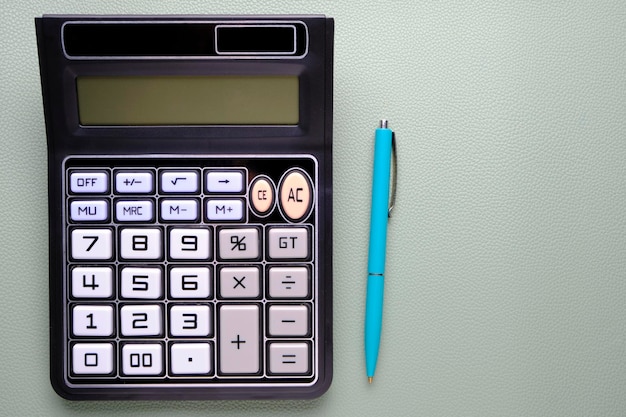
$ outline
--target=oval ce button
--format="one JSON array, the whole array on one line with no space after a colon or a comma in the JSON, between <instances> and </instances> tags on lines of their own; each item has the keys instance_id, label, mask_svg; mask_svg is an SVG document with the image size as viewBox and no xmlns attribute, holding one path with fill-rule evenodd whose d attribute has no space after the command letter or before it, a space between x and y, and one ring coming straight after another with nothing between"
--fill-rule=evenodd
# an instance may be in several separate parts
<instances>
[{"instance_id":1,"label":"oval ce button","mask_svg":"<svg viewBox=\"0 0 626 417\"><path fill-rule=\"evenodd\" d=\"M286 173L281 180L279 187L279 199L281 211L288 221L297 222L304 220L310 212L313 200L313 191L311 181L304 171L294 168Z\"/></svg>"},{"instance_id":2,"label":"oval ce button","mask_svg":"<svg viewBox=\"0 0 626 417\"><path fill-rule=\"evenodd\" d=\"M273 209L275 200L274 187L272 182L267 176L260 175L253 180L250 187L249 198L253 212L260 217L266 217Z\"/></svg>"}]
</instances>

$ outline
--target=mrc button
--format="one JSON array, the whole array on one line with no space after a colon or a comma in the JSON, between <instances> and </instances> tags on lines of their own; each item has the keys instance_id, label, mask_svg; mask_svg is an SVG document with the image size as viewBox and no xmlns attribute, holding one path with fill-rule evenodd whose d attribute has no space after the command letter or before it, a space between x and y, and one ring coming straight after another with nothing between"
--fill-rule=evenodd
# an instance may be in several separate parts
<instances>
[{"instance_id":1,"label":"mrc button","mask_svg":"<svg viewBox=\"0 0 626 417\"><path fill-rule=\"evenodd\" d=\"M298 222L304 220L310 212L313 200L313 191L311 182L308 176L301 169L292 169L285 174L281 180L279 187L279 199L281 211L287 219L294 222Z\"/></svg>"}]
</instances>

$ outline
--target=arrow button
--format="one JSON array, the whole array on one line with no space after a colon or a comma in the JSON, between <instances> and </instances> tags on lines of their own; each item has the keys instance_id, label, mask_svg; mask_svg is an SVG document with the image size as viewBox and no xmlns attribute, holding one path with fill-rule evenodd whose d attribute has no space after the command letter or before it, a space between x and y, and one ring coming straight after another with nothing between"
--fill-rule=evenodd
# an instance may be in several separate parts
<instances>
[{"instance_id":1,"label":"arrow button","mask_svg":"<svg viewBox=\"0 0 626 417\"><path fill-rule=\"evenodd\" d=\"M242 171L230 171L212 170L207 173L206 184L207 192L212 193L233 193L240 194L244 192L244 176Z\"/></svg>"}]
</instances>

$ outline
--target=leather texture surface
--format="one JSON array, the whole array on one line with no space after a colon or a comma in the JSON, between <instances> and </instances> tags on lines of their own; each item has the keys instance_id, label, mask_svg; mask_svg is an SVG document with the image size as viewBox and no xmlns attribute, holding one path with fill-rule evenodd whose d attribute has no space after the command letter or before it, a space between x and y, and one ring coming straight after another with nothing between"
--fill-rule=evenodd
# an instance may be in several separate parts
<instances>
[{"instance_id":1,"label":"leather texture surface","mask_svg":"<svg viewBox=\"0 0 626 417\"><path fill-rule=\"evenodd\" d=\"M205 0L168 2L141 0L101 2L69 0L4 2L1 6L0 45L0 275L3 285L0 294L1 376L0 415L188 416L626 416L626 36L626 3L622 1L322 1ZM173 14L234 13L323 13L335 18L335 152L334 381L328 393L315 401L251 402L65 402L53 392L48 379L48 345L46 147L33 18L44 13ZM382 117L397 134L399 157L397 204L389 225L383 341L374 384L366 384L363 352L363 325L373 132Z\"/></svg>"}]
</instances>

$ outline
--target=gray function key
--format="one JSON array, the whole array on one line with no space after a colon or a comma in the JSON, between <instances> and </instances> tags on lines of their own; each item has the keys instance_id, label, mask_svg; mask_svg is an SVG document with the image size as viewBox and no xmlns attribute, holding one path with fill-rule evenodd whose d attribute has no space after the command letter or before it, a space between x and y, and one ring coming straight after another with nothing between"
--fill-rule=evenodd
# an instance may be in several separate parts
<instances>
[{"instance_id":1,"label":"gray function key","mask_svg":"<svg viewBox=\"0 0 626 417\"><path fill-rule=\"evenodd\" d=\"M269 363L268 365L270 374L287 375L293 374L298 375L308 374L310 371L309 361L310 363L310 351L309 344L305 342L299 343L283 343L273 342L269 344Z\"/></svg>"},{"instance_id":2,"label":"gray function key","mask_svg":"<svg viewBox=\"0 0 626 417\"><path fill-rule=\"evenodd\" d=\"M208 171L206 179L206 188L208 193L242 193L244 190L243 171L223 171L217 170L215 171Z\"/></svg>"},{"instance_id":3,"label":"gray function key","mask_svg":"<svg viewBox=\"0 0 626 417\"><path fill-rule=\"evenodd\" d=\"M241 375L258 374L260 370L260 313L258 305L242 305L222 305L219 310L219 364L218 369L220 374L237 374Z\"/></svg>"},{"instance_id":4,"label":"gray function key","mask_svg":"<svg viewBox=\"0 0 626 417\"><path fill-rule=\"evenodd\" d=\"M224 228L219 231L219 255L221 259L228 260L253 260L258 258L260 254L260 247L259 230L256 228Z\"/></svg>"},{"instance_id":5,"label":"gray function key","mask_svg":"<svg viewBox=\"0 0 626 417\"><path fill-rule=\"evenodd\" d=\"M117 193L125 193L146 194L153 193L154 176L151 171L121 171L116 173L115 174L115 189Z\"/></svg>"},{"instance_id":6,"label":"gray function key","mask_svg":"<svg viewBox=\"0 0 626 417\"><path fill-rule=\"evenodd\" d=\"M260 283L260 272L258 267L223 267L219 273L219 293L221 298L257 298L261 296Z\"/></svg>"},{"instance_id":7,"label":"gray function key","mask_svg":"<svg viewBox=\"0 0 626 417\"><path fill-rule=\"evenodd\" d=\"M160 187L162 192L167 193L197 193L199 189L199 182L198 173L195 171L166 171L161 173L160 179L161 179Z\"/></svg>"},{"instance_id":8,"label":"gray function key","mask_svg":"<svg viewBox=\"0 0 626 417\"><path fill-rule=\"evenodd\" d=\"M87 193L102 194L108 192L109 188L109 178L107 172L99 171L75 171L70 174L70 189L72 193Z\"/></svg>"},{"instance_id":9,"label":"gray function key","mask_svg":"<svg viewBox=\"0 0 626 417\"><path fill-rule=\"evenodd\" d=\"M305 305L271 305L268 309L268 331L270 336L293 336L306 337L310 332L309 308Z\"/></svg>"},{"instance_id":10,"label":"gray function key","mask_svg":"<svg viewBox=\"0 0 626 417\"><path fill-rule=\"evenodd\" d=\"M270 267L268 271L269 295L272 298L305 298L309 296L309 271L307 267L301 266L296 267Z\"/></svg>"},{"instance_id":11,"label":"gray function key","mask_svg":"<svg viewBox=\"0 0 626 417\"><path fill-rule=\"evenodd\" d=\"M293 259L302 260L307 259L310 255L310 248L309 242L310 238L309 229L305 227L272 227L268 233L268 254L271 259Z\"/></svg>"}]
</instances>

